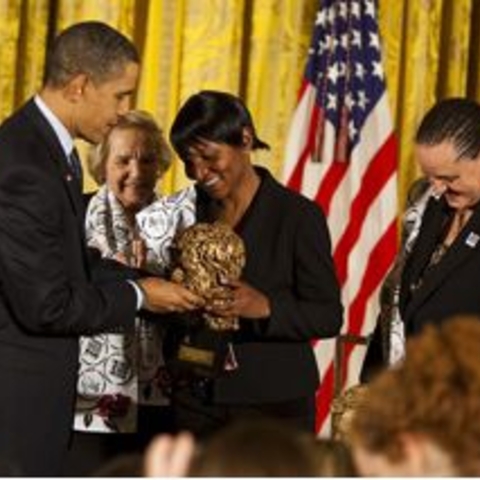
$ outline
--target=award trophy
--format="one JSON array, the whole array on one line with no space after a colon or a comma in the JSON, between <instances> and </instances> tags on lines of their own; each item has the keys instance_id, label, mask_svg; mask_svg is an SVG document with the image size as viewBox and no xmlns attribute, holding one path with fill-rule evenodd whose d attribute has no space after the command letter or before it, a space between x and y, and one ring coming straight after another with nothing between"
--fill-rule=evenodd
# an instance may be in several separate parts
<instances>
[{"instance_id":1,"label":"award trophy","mask_svg":"<svg viewBox=\"0 0 480 480\"><path fill-rule=\"evenodd\" d=\"M171 276L172 281L182 284L205 299L208 304L231 300L231 288L222 284L221 279L238 279L245 264L245 249L243 241L228 225L218 222L212 223L198 223L184 230L175 238L173 246L173 270ZM238 317L218 317L206 311L187 314L186 322L189 326L180 341L174 359L180 369L198 376L213 378L224 372L227 358L232 349L230 341L232 333L239 328Z\"/></svg>"}]
</instances>

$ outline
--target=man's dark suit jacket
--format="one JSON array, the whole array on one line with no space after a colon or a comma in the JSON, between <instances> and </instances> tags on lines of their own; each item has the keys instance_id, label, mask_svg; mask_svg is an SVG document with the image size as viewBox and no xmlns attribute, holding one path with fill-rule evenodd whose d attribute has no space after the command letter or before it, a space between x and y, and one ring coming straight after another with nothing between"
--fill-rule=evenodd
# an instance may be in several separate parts
<instances>
[{"instance_id":1,"label":"man's dark suit jacket","mask_svg":"<svg viewBox=\"0 0 480 480\"><path fill-rule=\"evenodd\" d=\"M56 135L34 103L30 101L0 127L0 376L0 456L19 468L22 475L56 475L60 473L61 463L67 447L72 421L78 362L78 335L132 327L136 309L135 290L125 281L112 283L111 278L128 277L127 269L99 276L101 283L93 285L89 257L84 240L84 209L79 186L72 172Z\"/></svg>"},{"instance_id":2,"label":"man's dark suit jacket","mask_svg":"<svg viewBox=\"0 0 480 480\"><path fill-rule=\"evenodd\" d=\"M270 299L271 317L264 321L242 320L242 327L234 336L234 349L239 365L239 369L226 374L215 382L214 401L224 404L247 404L281 402L313 396L319 382L317 366L310 343L312 339L333 337L339 334L342 323L342 309L339 286L332 261L330 238L324 215L316 204L279 184L267 170L256 167L262 181L258 191L236 230L245 242L247 257L242 279L264 293ZM208 218L208 200L204 198L206 205L202 205L199 196L198 217L200 221Z\"/></svg>"},{"instance_id":3,"label":"man's dark suit jacket","mask_svg":"<svg viewBox=\"0 0 480 480\"><path fill-rule=\"evenodd\" d=\"M480 315L480 206L476 207L473 214L464 228L439 263L425 270L435 248L442 239L449 218L453 213L443 198L439 199L431 198L423 217L421 229L413 250L406 262L402 277L400 299L400 311L405 324L407 336L418 333L427 324L437 324L454 315L469 314Z\"/></svg>"}]
</instances>

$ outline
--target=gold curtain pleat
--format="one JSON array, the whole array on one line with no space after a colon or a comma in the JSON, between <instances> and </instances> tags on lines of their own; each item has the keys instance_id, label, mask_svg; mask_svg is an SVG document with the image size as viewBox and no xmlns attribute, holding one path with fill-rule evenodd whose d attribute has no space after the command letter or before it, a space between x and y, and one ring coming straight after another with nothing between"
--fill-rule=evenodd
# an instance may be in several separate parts
<instances>
[{"instance_id":1,"label":"gold curtain pleat","mask_svg":"<svg viewBox=\"0 0 480 480\"><path fill-rule=\"evenodd\" d=\"M387 4L384 2L380 2L378 13L382 52L382 56L385 72L388 96L390 103L392 115L398 112L399 96L401 89L401 68L404 44L402 40L403 38L403 26L407 0L397 0ZM393 118L394 121L398 122L399 118Z\"/></svg>"},{"instance_id":2,"label":"gold curtain pleat","mask_svg":"<svg viewBox=\"0 0 480 480\"><path fill-rule=\"evenodd\" d=\"M480 60L480 28L477 27L480 25L480 1L478 0L473 1L470 20L470 36L468 48L469 50L469 57L468 76L467 93L470 98L480 100L480 70L479 66Z\"/></svg>"},{"instance_id":3,"label":"gold curtain pleat","mask_svg":"<svg viewBox=\"0 0 480 480\"><path fill-rule=\"evenodd\" d=\"M273 147L270 153L258 152L256 162L268 166L274 175L279 176L282 168L284 147L292 113L295 108L307 56L316 9L315 2L308 0L264 0L253 3L251 15L252 23L250 27L249 52L246 68L248 75L246 86L246 100L258 129L259 136Z\"/></svg>"},{"instance_id":4,"label":"gold curtain pleat","mask_svg":"<svg viewBox=\"0 0 480 480\"><path fill-rule=\"evenodd\" d=\"M20 34L20 29L21 9L19 3L6 0L0 0L0 17L1 21L0 30L0 45L2 45L2 64L0 78L0 112L3 118L11 112L15 104L15 86L17 82L16 74L17 58L17 46Z\"/></svg>"},{"instance_id":5,"label":"gold curtain pleat","mask_svg":"<svg viewBox=\"0 0 480 480\"><path fill-rule=\"evenodd\" d=\"M175 115L182 102L192 94L202 89L215 89L239 93L241 57L243 37L244 2L237 0L182 0L174 2L166 1L151 2L148 23L148 32L143 52L142 80L138 98L138 106L153 111L167 135ZM165 193L170 193L187 185L182 165L177 161L163 179L161 190Z\"/></svg>"},{"instance_id":6,"label":"gold curtain pleat","mask_svg":"<svg viewBox=\"0 0 480 480\"><path fill-rule=\"evenodd\" d=\"M160 0L149 3L146 27L147 33L143 50L141 79L138 97L138 108L144 109L152 113L158 121L164 132L165 137L168 137L168 131L180 103L180 90L178 86L182 56L182 35L185 18L186 0L179 0L172 2L168 0ZM175 191L176 187L175 179L182 176L182 166L176 161L163 178L159 186L160 191L167 193Z\"/></svg>"},{"instance_id":7,"label":"gold curtain pleat","mask_svg":"<svg viewBox=\"0 0 480 480\"><path fill-rule=\"evenodd\" d=\"M48 0L38 0L30 2L23 2L16 0L0 0L0 39L1 51L0 74L0 120L6 117L18 106L31 96L40 86L43 74L48 23L49 5Z\"/></svg>"},{"instance_id":8,"label":"gold curtain pleat","mask_svg":"<svg viewBox=\"0 0 480 480\"><path fill-rule=\"evenodd\" d=\"M397 92L390 88L389 92L395 97L395 125L399 143L399 204L403 206L410 183L420 175L413 154L413 145L416 129L421 118L427 109L435 102L437 95L438 74L440 53L440 47L442 0L429 0L427 1L406 1L403 7L401 45L393 45L392 49L399 51L400 62L397 67L396 76L387 77L387 82L397 86ZM387 11L391 2L384 2L383 20L389 15ZM392 40L391 36L384 35L385 41ZM387 43L386 51L390 49ZM386 75L392 74L392 69ZM391 22L395 21L392 17Z\"/></svg>"},{"instance_id":9,"label":"gold curtain pleat","mask_svg":"<svg viewBox=\"0 0 480 480\"><path fill-rule=\"evenodd\" d=\"M448 1L444 1L442 16L442 23L440 53L440 60L438 76L439 80L437 94L439 98L455 96L465 96L467 92L469 57L470 53L469 48L471 29L472 0L457 0L454 2Z\"/></svg>"},{"instance_id":10,"label":"gold curtain pleat","mask_svg":"<svg viewBox=\"0 0 480 480\"><path fill-rule=\"evenodd\" d=\"M59 0L56 26L58 32L76 22L91 20L102 21L116 28L132 39L135 22L136 0Z\"/></svg>"}]
</instances>

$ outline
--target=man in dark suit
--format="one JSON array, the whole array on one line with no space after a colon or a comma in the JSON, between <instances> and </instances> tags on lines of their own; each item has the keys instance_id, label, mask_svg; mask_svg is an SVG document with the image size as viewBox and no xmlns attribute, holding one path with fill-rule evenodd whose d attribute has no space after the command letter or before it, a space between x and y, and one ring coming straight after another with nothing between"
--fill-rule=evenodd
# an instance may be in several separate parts
<instances>
[{"instance_id":1,"label":"man in dark suit","mask_svg":"<svg viewBox=\"0 0 480 480\"><path fill-rule=\"evenodd\" d=\"M92 143L97 143L129 108L131 96L136 86L139 68L138 54L128 39L107 25L97 22L85 22L70 27L57 37L47 59L45 82L42 91L0 126L0 219L0 358L0 455L23 475L59 475L67 448L72 420L78 361L78 335L131 328L138 309L142 307L155 312L182 311L198 308L201 300L183 287L157 278L138 278L139 274L113 263L109 264L88 252L84 239L84 210L81 194L81 174L74 154L73 139L81 138Z\"/></svg>"}]
</instances>

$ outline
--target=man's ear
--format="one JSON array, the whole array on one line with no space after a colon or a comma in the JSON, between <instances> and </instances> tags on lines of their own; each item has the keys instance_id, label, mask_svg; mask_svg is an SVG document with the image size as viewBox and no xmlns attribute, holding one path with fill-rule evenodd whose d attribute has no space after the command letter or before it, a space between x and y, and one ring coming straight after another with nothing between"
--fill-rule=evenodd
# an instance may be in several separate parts
<instances>
[{"instance_id":1,"label":"man's ear","mask_svg":"<svg viewBox=\"0 0 480 480\"><path fill-rule=\"evenodd\" d=\"M81 100L84 94L88 81L88 77L85 73L80 73L71 78L67 83L64 89L64 93L66 98L71 102L76 103Z\"/></svg>"},{"instance_id":2,"label":"man's ear","mask_svg":"<svg viewBox=\"0 0 480 480\"><path fill-rule=\"evenodd\" d=\"M253 141L253 137L252 133L250 129L246 127L244 127L242 133L242 145L244 149L252 150Z\"/></svg>"}]
</instances>

